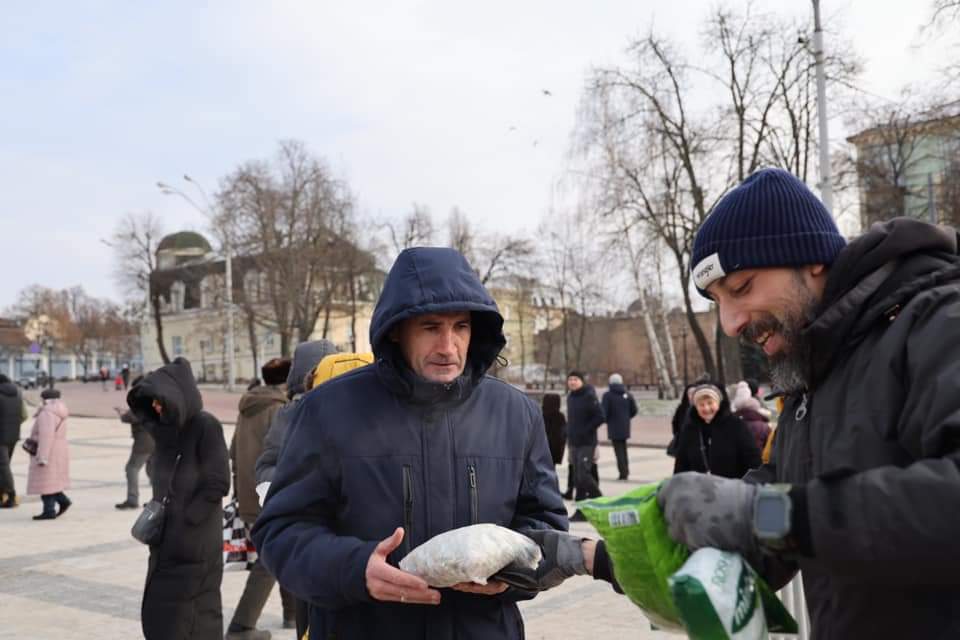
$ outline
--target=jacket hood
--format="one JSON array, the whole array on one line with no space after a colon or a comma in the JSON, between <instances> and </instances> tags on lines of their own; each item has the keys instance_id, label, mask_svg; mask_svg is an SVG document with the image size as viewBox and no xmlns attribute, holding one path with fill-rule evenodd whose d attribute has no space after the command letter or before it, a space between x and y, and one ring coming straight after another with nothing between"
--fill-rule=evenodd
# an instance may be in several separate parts
<instances>
[{"instance_id":1,"label":"jacket hood","mask_svg":"<svg viewBox=\"0 0 960 640\"><path fill-rule=\"evenodd\" d=\"M809 375L812 387L823 378L837 357L855 347L878 321L890 319L916 295L940 283L960 279L960 257L957 231L909 218L897 218L887 222L874 224L869 231L853 241L840 253L828 276L823 297L814 320L806 330L813 349L810 358L813 368Z\"/></svg>"},{"instance_id":2,"label":"jacket hood","mask_svg":"<svg viewBox=\"0 0 960 640\"><path fill-rule=\"evenodd\" d=\"M157 421L151 406L154 399L160 401L164 408L164 414L159 422L181 428L201 412L203 405L201 395L195 381L190 364L185 358L179 357L172 362L148 374L128 392L127 401L132 411L141 422L153 422Z\"/></svg>"},{"instance_id":3,"label":"jacket hood","mask_svg":"<svg viewBox=\"0 0 960 640\"><path fill-rule=\"evenodd\" d=\"M608 388L609 391L616 394L621 394L626 393L626 388L624 384L618 384L610 384Z\"/></svg>"},{"instance_id":4,"label":"jacket hood","mask_svg":"<svg viewBox=\"0 0 960 640\"><path fill-rule=\"evenodd\" d=\"M304 381L308 373L326 356L338 352L337 348L330 340L323 339L311 341L301 343L296 346L290 370L287 379L287 392L290 397L301 394L305 392Z\"/></svg>"},{"instance_id":5,"label":"jacket hood","mask_svg":"<svg viewBox=\"0 0 960 640\"><path fill-rule=\"evenodd\" d=\"M0 395L3 395L12 397L16 397L19 391L18 387L12 382L5 382L0 384Z\"/></svg>"},{"instance_id":6,"label":"jacket hood","mask_svg":"<svg viewBox=\"0 0 960 640\"><path fill-rule=\"evenodd\" d=\"M276 404L284 404L286 401L286 395L281 387L270 385L262 385L247 392L242 396L239 405L239 410L241 414L248 416L252 416L263 411Z\"/></svg>"},{"instance_id":7,"label":"jacket hood","mask_svg":"<svg viewBox=\"0 0 960 640\"><path fill-rule=\"evenodd\" d=\"M52 412L58 419L65 420L69 415L68 409L65 403L57 397L57 399L45 400L36 413L44 411Z\"/></svg>"},{"instance_id":8,"label":"jacket hood","mask_svg":"<svg viewBox=\"0 0 960 640\"><path fill-rule=\"evenodd\" d=\"M384 362L400 371L406 367L397 345L390 340L389 333L398 323L415 316L431 313L470 311L472 316L472 331L464 375L473 385L478 382L494 362L506 343L502 330L503 321L496 304L466 260L458 251L446 248L413 248L402 251L390 270L373 315L370 331L370 342L378 362Z\"/></svg>"}]
</instances>

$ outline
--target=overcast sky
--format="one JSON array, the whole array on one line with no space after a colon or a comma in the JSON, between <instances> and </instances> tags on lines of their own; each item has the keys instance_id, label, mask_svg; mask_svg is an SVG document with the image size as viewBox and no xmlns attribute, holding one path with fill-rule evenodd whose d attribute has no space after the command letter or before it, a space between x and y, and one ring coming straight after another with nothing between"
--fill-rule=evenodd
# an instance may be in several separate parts
<instances>
[{"instance_id":1,"label":"overcast sky","mask_svg":"<svg viewBox=\"0 0 960 640\"><path fill-rule=\"evenodd\" d=\"M270 156L280 138L299 138L350 181L365 212L382 217L401 215L414 201L427 204L440 219L456 204L480 225L508 230L534 227L549 205L552 184L561 177L583 79L590 66L620 62L628 40L654 26L695 48L701 19L712 2L689 0L663 2L550 0L468 3L437 0L322 2L294 2L137 3L113 2L6 4L0 27L0 114L0 310L13 303L19 290L33 283L59 288L80 284L92 294L117 298L111 250L102 244L124 213L149 209L161 214L167 230L204 229L204 221L182 201L158 193L156 181L176 182L186 172L212 192L220 178L242 161ZM918 48L917 30L929 14L928 2L822 0L828 21L851 39L868 64L861 85L874 94L893 97L905 81L929 78L947 50L943 42ZM756 1L762 10L808 14L808 1ZM836 121L830 135L843 136Z\"/></svg>"}]
</instances>

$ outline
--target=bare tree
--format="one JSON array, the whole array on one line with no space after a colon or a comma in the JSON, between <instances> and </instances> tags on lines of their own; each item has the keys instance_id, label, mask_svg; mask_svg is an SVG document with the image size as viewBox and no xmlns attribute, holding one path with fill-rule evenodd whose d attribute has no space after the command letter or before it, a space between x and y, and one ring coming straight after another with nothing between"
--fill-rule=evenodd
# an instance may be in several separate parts
<instances>
[{"instance_id":1,"label":"bare tree","mask_svg":"<svg viewBox=\"0 0 960 640\"><path fill-rule=\"evenodd\" d=\"M425 205L413 203L410 211L397 222L387 221L380 224L381 229L385 230L390 245L393 249L395 255L408 248L419 246L426 246L433 243L436 232L431 212Z\"/></svg>"},{"instance_id":2,"label":"bare tree","mask_svg":"<svg viewBox=\"0 0 960 640\"><path fill-rule=\"evenodd\" d=\"M801 40L784 37L784 33L796 33L803 25L754 12L751 6L739 13L723 7L711 11L705 22L703 51L694 64L672 42L652 32L630 44L631 66L596 69L590 74L578 128L579 147L601 211L611 217L623 209L643 233L659 239L676 264L687 320L708 372L722 381L739 363L724 363L723 337L718 336L715 356L694 314L689 293L691 248L695 234L716 201L732 186L766 163L784 166L804 177L809 166L814 124L811 61ZM715 97L706 108L695 108L695 93L705 89ZM834 83L856 70L855 65L836 66Z\"/></svg>"},{"instance_id":3,"label":"bare tree","mask_svg":"<svg viewBox=\"0 0 960 640\"><path fill-rule=\"evenodd\" d=\"M280 338L282 355L289 355L293 343L308 339L313 332L320 315L330 308L336 288L331 281L331 274L339 272L335 249L341 241L332 230L333 220L354 204L344 182L334 178L327 166L297 141L286 141L281 143L274 162L256 161L245 163L223 180L217 199L219 206L218 225L227 228L238 251L247 257L263 278L270 318Z\"/></svg>"},{"instance_id":4,"label":"bare tree","mask_svg":"<svg viewBox=\"0 0 960 640\"><path fill-rule=\"evenodd\" d=\"M125 295L136 301L145 301L154 322L158 350L163 363L169 363L170 359L164 343L163 332L162 299L159 288L153 286L155 275L158 270L156 251L163 236L162 226L158 217L150 211L137 214L131 213L123 217L118 224L109 243L114 250L116 262L114 273L115 278Z\"/></svg>"}]
</instances>

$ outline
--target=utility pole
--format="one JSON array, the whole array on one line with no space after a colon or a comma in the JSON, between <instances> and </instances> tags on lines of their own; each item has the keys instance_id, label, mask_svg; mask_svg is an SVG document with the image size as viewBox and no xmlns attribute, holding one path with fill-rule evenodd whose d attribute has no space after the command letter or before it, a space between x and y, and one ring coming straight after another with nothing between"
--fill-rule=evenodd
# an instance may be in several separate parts
<instances>
[{"instance_id":1,"label":"utility pole","mask_svg":"<svg viewBox=\"0 0 960 640\"><path fill-rule=\"evenodd\" d=\"M813 5L815 26L813 39L817 89L817 105L819 129L819 170L821 198L827 210L833 213L832 179L830 165L829 142L825 82L823 35L820 14L820 0L812 0Z\"/></svg>"}]
</instances>

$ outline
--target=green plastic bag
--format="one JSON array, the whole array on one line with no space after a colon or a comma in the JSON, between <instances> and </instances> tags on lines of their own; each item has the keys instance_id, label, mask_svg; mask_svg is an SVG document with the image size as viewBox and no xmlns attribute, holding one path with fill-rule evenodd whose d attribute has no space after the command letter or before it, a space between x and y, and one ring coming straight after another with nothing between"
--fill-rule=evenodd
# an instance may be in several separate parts
<instances>
[{"instance_id":1,"label":"green plastic bag","mask_svg":"<svg viewBox=\"0 0 960 640\"><path fill-rule=\"evenodd\" d=\"M674 603L668 584L668 578L682 566L689 556L689 550L669 538L665 521L656 500L659 482L641 486L618 497L603 497L581 502L576 505L605 540L608 553L613 562L616 579L632 602L642 609L652 623L661 628L678 630L683 629L680 614Z\"/></svg>"},{"instance_id":2,"label":"green plastic bag","mask_svg":"<svg viewBox=\"0 0 960 640\"><path fill-rule=\"evenodd\" d=\"M616 579L632 602L642 609L651 623L662 629L690 631L683 622L703 603L695 600L691 610L689 601L683 603L683 616L670 586L670 578L683 567L691 555L689 550L669 537L666 522L656 500L656 494L661 482L643 485L619 496L598 498L577 503L578 507L605 540L608 553L613 563ZM763 580L756 575L746 562L741 560L743 566L750 570L766 619L769 630L776 633L796 633L797 624Z\"/></svg>"}]
</instances>

